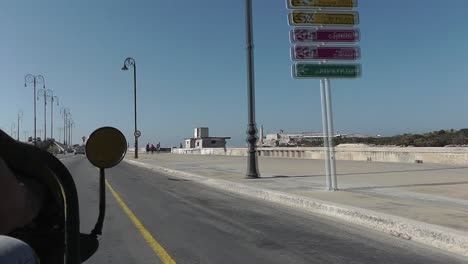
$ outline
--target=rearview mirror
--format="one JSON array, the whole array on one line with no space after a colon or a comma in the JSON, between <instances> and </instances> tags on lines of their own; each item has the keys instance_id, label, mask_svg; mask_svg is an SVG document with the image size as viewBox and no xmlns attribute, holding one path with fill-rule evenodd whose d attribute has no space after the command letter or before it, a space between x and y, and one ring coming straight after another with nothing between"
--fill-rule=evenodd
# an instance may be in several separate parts
<instances>
[{"instance_id":1,"label":"rearview mirror","mask_svg":"<svg viewBox=\"0 0 468 264\"><path fill-rule=\"evenodd\" d=\"M90 136L86 144L85 150L88 160L95 166L99 168L100 179L99 180L99 212L98 219L94 228L91 232L92 236L102 235L103 224L105 215L105 169L113 167L120 163L124 157L127 149L127 142L124 135L117 129L112 127L101 127L93 132Z\"/></svg>"},{"instance_id":2,"label":"rearview mirror","mask_svg":"<svg viewBox=\"0 0 468 264\"><path fill-rule=\"evenodd\" d=\"M92 133L87 141L85 151L86 149L86 155L89 161L95 166L101 169L111 168L119 164L124 157L127 149L127 142L124 135L117 129L112 127L101 127Z\"/></svg>"}]
</instances>

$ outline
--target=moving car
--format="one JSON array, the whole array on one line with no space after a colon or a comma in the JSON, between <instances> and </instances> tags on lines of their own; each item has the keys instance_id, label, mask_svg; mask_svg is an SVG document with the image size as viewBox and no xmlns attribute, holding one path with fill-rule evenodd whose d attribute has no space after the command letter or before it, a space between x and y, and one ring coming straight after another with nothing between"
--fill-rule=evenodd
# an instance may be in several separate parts
<instances>
[{"instance_id":1,"label":"moving car","mask_svg":"<svg viewBox=\"0 0 468 264\"><path fill-rule=\"evenodd\" d=\"M83 154L84 156L85 152L85 148L82 146L78 146L80 147L76 147L74 150L74 155L81 154Z\"/></svg>"}]
</instances>

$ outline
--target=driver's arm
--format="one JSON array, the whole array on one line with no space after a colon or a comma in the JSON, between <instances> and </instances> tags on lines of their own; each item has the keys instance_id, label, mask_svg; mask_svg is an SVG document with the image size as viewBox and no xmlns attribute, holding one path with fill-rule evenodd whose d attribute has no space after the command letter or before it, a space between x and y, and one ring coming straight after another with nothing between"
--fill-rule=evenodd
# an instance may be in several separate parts
<instances>
[{"instance_id":1,"label":"driver's arm","mask_svg":"<svg viewBox=\"0 0 468 264\"><path fill-rule=\"evenodd\" d=\"M44 198L44 191L38 182L32 179L15 175L2 158L0 158L0 235L9 233L17 228L22 227L32 222L33 220L38 214L42 206Z\"/></svg>"}]
</instances>

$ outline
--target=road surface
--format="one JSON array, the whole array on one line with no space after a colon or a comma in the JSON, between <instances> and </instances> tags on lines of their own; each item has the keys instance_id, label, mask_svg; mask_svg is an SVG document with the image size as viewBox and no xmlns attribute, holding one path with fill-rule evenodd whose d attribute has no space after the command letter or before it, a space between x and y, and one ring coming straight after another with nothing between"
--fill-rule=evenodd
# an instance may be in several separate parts
<instances>
[{"instance_id":1,"label":"road surface","mask_svg":"<svg viewBox=\"0 0 468 264\"><path fill-rule=\"evenodd\" d=\"M99 238L99 250L85 263L256 263L308 263L440 263L447 264L466 263L467 260L455 255L415 243L320 216L310 214L265 202L245 198L211 189L189 181L177 179L133 166L123 162L116 167L108 170L106 176L108 181L106 218L104 224L103 236ZM67 157L62 160L75 178L80 201L81 231L88 234L93 229L98 213L98 171L81 155Z\"/></svg>"}]
</instances>

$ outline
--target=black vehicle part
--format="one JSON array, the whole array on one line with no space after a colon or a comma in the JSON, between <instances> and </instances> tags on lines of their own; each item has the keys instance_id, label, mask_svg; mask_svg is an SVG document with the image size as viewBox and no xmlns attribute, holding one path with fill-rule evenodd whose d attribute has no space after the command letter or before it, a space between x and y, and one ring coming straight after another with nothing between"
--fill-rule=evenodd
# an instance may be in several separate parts
<instances>
[{"instance_id":1,"label":"black vehicle part","mask_svg":"<svg viewBox=\"0 0 468 264\"><path fill-rule=\"evenodd\" d=\"M14 172L26 178L31 178L44 185L46 192L45 202L41 210L32 223L9 234L26 242L36 251L42 263L77 264L89 256L80 257L79 206L76 188L72 177L63 164L52 154L28 144L17 142L0 129L0 155ZM96 243L91 236L82 235L81 238L87 248L86 252L92 255Z\"/></svg>"}]
</instances>

